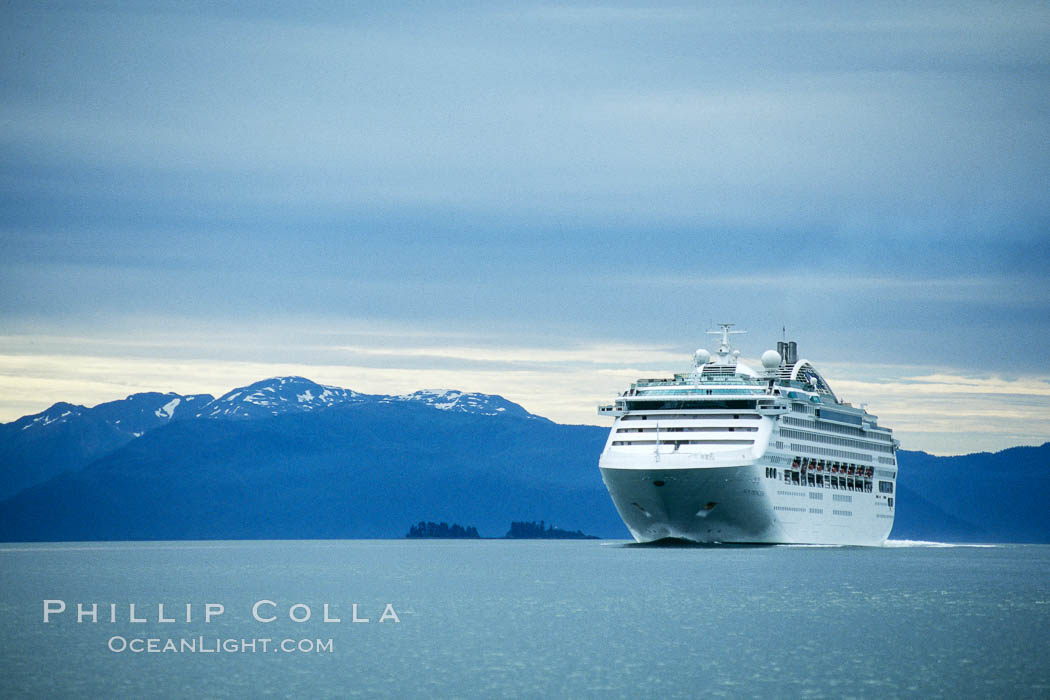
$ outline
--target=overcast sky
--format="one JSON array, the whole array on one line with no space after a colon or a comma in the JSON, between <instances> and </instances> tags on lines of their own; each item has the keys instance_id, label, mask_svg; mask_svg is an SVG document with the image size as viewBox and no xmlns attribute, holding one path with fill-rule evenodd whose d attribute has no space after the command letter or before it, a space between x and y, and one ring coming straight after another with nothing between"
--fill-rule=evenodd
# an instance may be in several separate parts
<instances>
[{"instance_id":1,"label":"overcast sky","mask_svg":"<svg viewBox=\"0 0 1050 700\"><path fill-rule=\"evenodd\" d=\"M439 387L499 393L557 421L601 423L593 408L641 374L682 371L714 322L732 321L751 332L738 340L745 357L757 357L786 331L845 398L867 403L913 449L955 453L1050 440L1050 4L1032 3L695 3L372 3L349 9L342 4L88 3L14 3L0 9L0 416L7 421L64 399L89 405L144 389L218 392L280 372L382 393Z\"/></svg>"}]
</instances>

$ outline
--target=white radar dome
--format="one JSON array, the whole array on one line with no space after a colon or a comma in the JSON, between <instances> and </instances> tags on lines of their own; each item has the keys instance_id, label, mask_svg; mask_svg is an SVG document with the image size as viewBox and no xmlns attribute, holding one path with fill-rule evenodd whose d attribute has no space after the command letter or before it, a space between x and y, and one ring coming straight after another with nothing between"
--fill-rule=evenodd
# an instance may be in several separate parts
<instances>
[{"instance_id":1,"label":"white radar dome","mask_svg":"<svg viewBox=\"0 0 1050 700\"><path fill-rule=\"evenodd\" d=\"M705 349L702 348L697 350L694 354L694 365L699 366L705 364L710 360L710 353Z\"/></svg>"},{"instance_id":2,"label":"white radar dome","mask_svg":"<svg viewBox=\"0 0 1050 700\"><path fill-rule=\"evenodd\" d=\"M776 350L767 350L762 354L761 359L762 364L765 369L770 370L774 369L780 365L782 360L781 356Z\"/></svg>"}]
</instances>

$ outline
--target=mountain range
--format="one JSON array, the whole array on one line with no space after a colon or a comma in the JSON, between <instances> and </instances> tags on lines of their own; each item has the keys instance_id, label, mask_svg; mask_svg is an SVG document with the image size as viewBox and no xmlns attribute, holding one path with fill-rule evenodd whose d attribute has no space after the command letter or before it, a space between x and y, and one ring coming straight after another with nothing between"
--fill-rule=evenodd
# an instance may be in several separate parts
<instances>
[{"instance_id":1,"label":"mountain range","mask_svg":"<svg viewBox=\"0 0 1050 700\"><path fill-rule=\"evenodd\" d=\"M421 520L470 522L485 536L500 536L511 521L544 521L610 538L629 538L601 482L596 463L608 433L605 427L555 424L499 396L455 391L423 391L402 395L374 395L318 384L302 377L276 377L232 390L222 396L141 393L90 408L64 403L0 426L0 541L402 537L408 526ZM1050 480L1049 444L949 458L901 450L897 516L892 538L920 540L1050 542L1050 512L1041 501Z\"/></svg>"}]
</instances>

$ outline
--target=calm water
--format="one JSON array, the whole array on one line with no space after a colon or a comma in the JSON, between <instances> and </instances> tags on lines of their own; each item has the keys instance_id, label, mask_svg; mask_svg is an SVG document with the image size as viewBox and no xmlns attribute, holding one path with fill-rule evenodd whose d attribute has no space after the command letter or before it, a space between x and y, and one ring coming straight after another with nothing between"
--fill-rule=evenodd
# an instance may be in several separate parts
<instances>
[{"instance_id":1,"label":"calm water","mask_svg":"<svg viewBox=\"0 0 1050 700\"><path fill-rule=\"evenodd\" d=\"M695 697L699 695L803 697L1050 697L1050 546L940 547L913 545L878 549L821 547L717 548L642 548L595 542L473 541L302 541L298 542L241 542L0 545L0 697L372 697ZM123 639L198 640L210 648L223 639L331 641L331 652L255 652L139 653L109 651ZM76 623L77 603L99 603L99 623ZM64 600L68 610L43 624L43 600ZM311 620L294 624L287 615L296 602L310 606ZM251 606L261 599L278 603L260 606L260 617L279 616L272 624L253 620ZM223 604L226 612L204 624L204 603ZM162 603L174 623L157 623L157 603ZM401 622L378 620L388 602ZM149 622L128 622L128 602ZM370 623L352 623L352 602ZM323 603L340 623L322 622ZM117 623L109 623L110 603L117 603ZM185 604L192 604L190 623L185 621Z\"/></svg>"}]
</instances>

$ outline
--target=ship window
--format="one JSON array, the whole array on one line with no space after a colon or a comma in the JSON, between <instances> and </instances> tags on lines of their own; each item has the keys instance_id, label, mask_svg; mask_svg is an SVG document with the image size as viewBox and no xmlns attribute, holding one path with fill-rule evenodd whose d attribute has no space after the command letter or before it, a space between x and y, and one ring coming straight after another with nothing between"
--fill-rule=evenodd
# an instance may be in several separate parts
<instances>
[{"instance_id":1,"label":"ship window","mask_svg":"<svg viewBox=\"0 0 1050 700\"><path fill-rule=\"evenodd\" d=\"M879 481L879 492L884 493L893 494L893 483L888 481Z\"/></svg>"},{"instance_id":2,"label":"ship window","mask_svg":"<svg viewBox=\"0 0 1050 700\"><path fill-rule=\"evenodd\" d=\"M676 410L699 409L755 409L756 401L740 400L664 400L646 401L628 401L626 410Z\"/></svg>"},{"instance_id":3,"label":"ship window","mask_svg":"<svg viewBox=\"0 0 1050 700\"><path fill-rule=\"evenodd\" d=\"M854 424L855 425L862 425L861 416L825 409L816 409L816 414L818 418Z\"/></svg>"}]
</instances>

